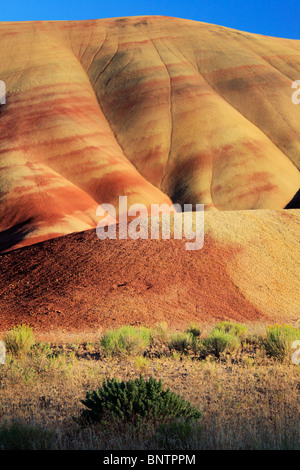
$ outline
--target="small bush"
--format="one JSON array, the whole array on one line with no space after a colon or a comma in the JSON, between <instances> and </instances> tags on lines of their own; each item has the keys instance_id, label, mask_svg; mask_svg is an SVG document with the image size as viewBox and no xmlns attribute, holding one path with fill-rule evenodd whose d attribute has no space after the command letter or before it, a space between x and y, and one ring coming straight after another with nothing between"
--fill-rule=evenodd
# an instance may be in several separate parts
<instances>
[{"instance_id":1,"label":"small bush","mask_svg":"<svg viewBox=\"0 0 300 470\"><path fill-rule=\"evenodd\" d=\"M267 328L266 338L262 338L262 345L266 351L267 355L274 358L282 363L286 359L291 357L292 349L291 349L293 341L300 340L300 329L293 327L289 325L276 325Z\"/></svg>"},{"instance_id":2,"label":"small bush","mask_svg":"<svg viewBox=\"0 0 300 470\"><path fill-rule=\"evenodd\" d=\"M0 428L0 450L48 450L51 448L54 438L54 433L37 424L25 424L17 421L13 421L8 424L3 424Z\"/></svg>"},{"instance_id":3,"label":"small bush","mask_svg":"<svg viewBox=\"0 0 300 470\"><path fill-rule=\"evenodd\" d=\"M139 378L125 382L121 382L114 378L103 381L102 386L97 390L91 392L87 392L86 399L81 401L86 408L82 412L80 416L76 421L82 424L91 424L113 419L117 419L125 423L130 423L135 426L140 426L144 421L161 422L167 422L173 419L182 417L187 420L198 420L201 416L201 412L185 400L168 389L163 391L161 379L160 382L151 377L146 381L141 374Z\"/></svg>"},{"instance_id":4,"label":"small bush","mask_svg":"<svg viewBox=\"0 0 300 470\"><path fill-rule=\"evenodd\" d=\"M223 331L224 333L228 333L232 335L237 336L241 341L245 341L246 339L248 334L248 330L247 326L237 323L228 321L224 321L219 323L214 327L214 331L215 330Z\"/></svg>"},{"instance_id":5,"label":"small bush","mask_svg":"<svg viewBox=\"0 0 300 470\"><path fill-rule=\"evenodd\" d=\"M158 426L154 435L153 439L157 448L167 450L194 450L200 445L201 431L200 424L189 421L177 421L179 420L168 423L163 423Z\"/></svg>"},{"instance_id":6,"label":"small bush","mask_svg":"<svg viewBox=\"0 0 300 470\"><path fill-rule=\"evenodd\" d=\"M132 326L123 326L117 330L109 331L102 337L100 341L100 345L103 350L107 355L112 356L127 356L135 354L140 354L149 346L151 338L150 331L148 328L144 327L137 328Z\"/></svg>"},{"instance_id":7,"label":"small bush","mask_svg":"<svg viewBox=\"0 0 300 470\"><path fill-rule=\"evenodd\" d=\"M5 344L7 352L15 356L19 357L29 353L34 343L34 339L33 330L27 325L19 325L14 327L7 332L4 336L3 340Z\"/></svg>"},{"instance_id":8,"label":"small bush","mask_svg":"<svg viewBox=\"0 0 300 470\"><path fill-rule=\"evenodd\" d=\"M149 369L150 363L149 359L143 356L138 356L134 359L134 363L135 367L139 372L144 373Z\"/></svg>"},{"instance_id":9,"label":"small bush","mask_svg":"<svg viewBox=\"0 0 300 470\"><path fill-rule=\"evenodd\" d=\"M225 332L218 329L214 329L202 342L202 351L209 354L209 353L214 354L218 359L221 353L226 352L232 352L237 350L240 346L240 341L238 337L234 335L229 333L225 333Z\"/></svg>"},{"instance_id":10,"label":"small bush","mask_svg":"<svg viewBox=\"0 0 300 470\"><path fill-rule=\"evenodd\" d=\"M192 350L195 344L195 338L192 334L188 333L174 333L168 343L169 349L171 350L175 350L181 353L185 353L185 354L190 350Z\"/></svg>"},{"instance_id":11,"label":"small bush","mask_svg":"<svg viewBox=\"0 0 300 470\"><path fill-rule=\"evenodd\" d=\"M164 342L168 340L169 334L168 327L166 322L163 322L156 324L153 328L152 327L150 332L151 336L151 341L154 342Z\"/></svg>"},{"instance_id":12,"label":"small bush","mask_svg":"<svg viewBox=\"0 0 300 470\"><path fill-rule=\"evenodd\" d=\"M191 323L189 328L186 331L187 334L191 334L194 338L195 339L199 339L201 334L201 330L199 325L196 323Z\"/></svg>"}]
</instances>

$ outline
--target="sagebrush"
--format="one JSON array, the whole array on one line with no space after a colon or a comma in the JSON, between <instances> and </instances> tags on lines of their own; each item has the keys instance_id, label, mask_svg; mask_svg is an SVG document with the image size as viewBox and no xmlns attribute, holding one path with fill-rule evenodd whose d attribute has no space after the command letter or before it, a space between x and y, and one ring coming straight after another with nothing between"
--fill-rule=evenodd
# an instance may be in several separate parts
<instances>
[{"instance_id":1,"label":"sagebrush","mask_svg":"<svg viewBox=\"0 0 300 470\"><path fill-rule=\"evenodd\" d=\"M141 374L140 377L134 380L124 381L121 382L114 378L104 380L101 387L97 390L86 392L86 400L81 400L82 404L86 407L77 420L80 424L89 424L98 423L105 420L118 419L123 422L132 424L136 426L140 425L143 421L166 422L176 418L183 418L186 420L198 420L201 416L201 412L180 396L169 389L164 390L162 384L162 380L157 380L152 377L145 380Z\"/></svg>"}]
</instances>

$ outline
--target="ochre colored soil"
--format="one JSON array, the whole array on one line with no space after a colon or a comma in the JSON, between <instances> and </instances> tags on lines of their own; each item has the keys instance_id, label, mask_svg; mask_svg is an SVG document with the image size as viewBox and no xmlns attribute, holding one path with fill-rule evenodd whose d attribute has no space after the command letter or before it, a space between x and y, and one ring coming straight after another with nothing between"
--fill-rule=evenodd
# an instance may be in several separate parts
<instances>
[{"instance_id":1,"label":"ochre colored soil","mask_svg":"<svg viewBox=\"0 0 300 470\"><path fill-rule=\"evenodd\" d=\"M60 329L69 331L116 327L122 324L141 324L152 325L163 320L173 326L187 325L192 321L206 322L229 319L245 322L259 321L270 322L281 320L293 321L300 317L295 307L299 306L299 279L293 274L299 267L299 253L293 257L292 249L295 244L295 235L299 229L298 211L287 212L257 211L246 213L246 211L206 215L205 243L202 249L197 251L186 251L184 240L99 240L93 230L68 235L0 255L0 330L5 330L14 325L26 323L41 331ZM276 259L280 269L281 255L284 248L287 267L276 273ZM262 237L265 231L263 220L268 228L270 237ZM256 238L251 242L252 231ZM234 238L229 234L235 232ZM268 296L271 290L271 301Z\"/></svg>"}]
</instances>

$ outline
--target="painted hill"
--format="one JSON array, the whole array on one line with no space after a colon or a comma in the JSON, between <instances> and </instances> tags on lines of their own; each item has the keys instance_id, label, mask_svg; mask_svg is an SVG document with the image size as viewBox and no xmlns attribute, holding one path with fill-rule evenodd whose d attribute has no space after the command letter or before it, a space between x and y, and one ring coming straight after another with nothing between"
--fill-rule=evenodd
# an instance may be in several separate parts
<instances>
[{"instance_id":1,"label":"painted hill","mask_svg":"<svg viewBox=\"0 0 300 470\"><path fill-rule=\"evenodd\" d=\"M298 210L282 211L259 210L249 211L207 212L205 216L205 245L200 251L186 251L185 240L98 240L94 230L68 235L0 255L0 330L4 330L13 325L24 323L29 324L40 331L59 330L72 331L114 327L123 324L141 324L151 325L164 320L172 326L187 326L191 321L206 322L223 319L232 319L240 321L288 322L300 328L300 278L299 274L300 256L300 215Z\"/></svg>"},{"instance_id":2,"label":"painted hill","mask_svg":"<svg viewBox=\"0 0 300 470\"><path fill-rule=\"evenodd\" d=\"M293 104L291 98L291 83L300 78L300 41L266 37L202 23L166 17L137 17L86 21L0 23L0 77L7 85L7 104L0 106L0 239L2 251L34 243L62 235L94 228L97 222L96 207L103 202L116 203L118 195L128 195L128 203L204 203L208 210L282 209L293 199L300 186L300 133L299 106Z\"/></svg>"}]
</instances>

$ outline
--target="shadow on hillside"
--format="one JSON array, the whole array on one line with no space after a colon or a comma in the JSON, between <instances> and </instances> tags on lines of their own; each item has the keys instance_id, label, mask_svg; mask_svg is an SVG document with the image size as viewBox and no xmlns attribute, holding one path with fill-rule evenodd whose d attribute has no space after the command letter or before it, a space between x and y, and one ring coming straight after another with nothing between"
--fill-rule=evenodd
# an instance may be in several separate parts
<instances>
[{"instance_id":1,"label":"shadow on hillside","mask_svg":"<svg viewBox=\"0 0 300 470\"><path fill-rule=\"evenodd\" d=\"M10 228L1 232L0 233L0 253L13 247L24 239L27 235L33 231L32 223L33 219L30 218L18 224L17 224Z\"/></svg>"},{"instance_id":2,"label":"shadow on hillside","mask_svg":"<svg viewBox=\"0 0 300 470\"><path fill-rule=\"evenodd\" d=\"M287 205L285 208L286 209L299 209L300 207L300 188L293 198Z\"/></svg>"}]
</instances>

